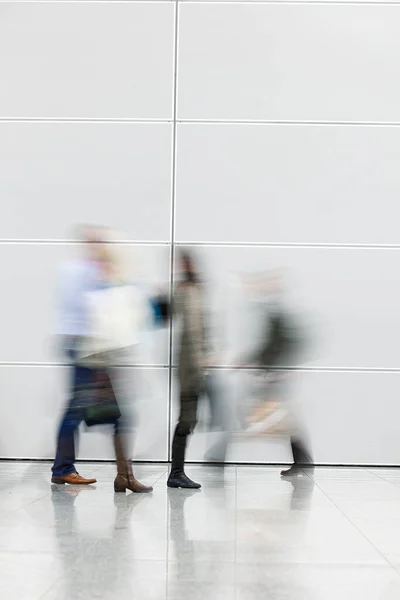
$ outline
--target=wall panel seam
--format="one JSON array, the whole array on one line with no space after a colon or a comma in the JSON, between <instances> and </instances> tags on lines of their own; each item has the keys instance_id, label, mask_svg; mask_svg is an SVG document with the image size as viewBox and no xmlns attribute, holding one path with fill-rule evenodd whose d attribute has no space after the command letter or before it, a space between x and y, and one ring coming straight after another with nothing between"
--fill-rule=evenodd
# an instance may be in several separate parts
<instances>
[{"instance_id":1,"label":"wall panel seam","mask_svg":"<svg viewBox=\"0 0 400 600\"><path fill-rule=\"evenodd\" d=\"M178 0L182 4L192 4L199 5L203 4L224 5L234 4L251 5L289 5L293 6L302 5L343 6L373 5L376 6L395 6L400 4L399 0L383 0L380 2L377 0Z\"/></svg>"},{"instance_id":2,"label":"wall panel seam","mask_svg":"<svg viewBox=\"0 0 400 600\"><path fill-rule=\"evenodd\" d=\"M277 366L276 370L295 373L326 373L381 374L400 374L400 367L355 367L327 366L323 367L313 366L287 367L281 367ZM0 361L0 368L69 368L69 364L61 362L9 361ZM118 368L144 370L163 371L167 370L173 373L177 370L177 365L173 363L159 365L145 364L137 364L127 365L129 364L114 365ZM209 367L209 370L224 371L228 372L239 371L250 371L254 372L264 370L259 367L235 367L223 365L219 366L215 365Z\"/></svg>"},{"instance_id":3,"label":"wall panel seam","mask_svg":"<svg viewBox=\"0 0 400 600\"><path fill-rule=\"evenodd\" d=\"M79 246L81 242L74 240L50 239L36 239L23 238L19 239L0 239L0 245L41 245L74 246ZM142 247L146 246L157 247L168 247L171 245L169 241L151 241L145 240L141 241L127 240L115 240L108 243L118 246L131 246Z\"/></svg>"},{"instance_id":4,"label":"wall panel seam","mask_svg":"<svg viewBox=\"0 0 400 600\"><path fill-rule=\"evenodd\" d=\"M126 124L147 124L151 125L156 124L171 124L173 123L172 119L164 118L151 118L107 117L90 118L84 117L23 117L19 116L13 117L4 117L0 117L0 123L23 123L46 124Z\"/></svg>"},{"instance_id":5,"label":"wall panel seam","mask_svg":"<svg viewBox=\"0 0 400 600\"><path fill-rule=\"evenodd\" d=\"M379 244L357 243L330 243L286 242L229 242L207 241L203 242L195 241L174 241L174 243L158 241L154 242L144 241L131 241L124 240L111 242L118 246L149 247L158 247L171 248L171 255L173 248L182 246L187 247L216 248L244 248L287 249L310 249L333 250L400 250L400 244ZM75 240L58 240L16 239L0 239L0 245L25 246L78 246L79 242Z\"/></svg>"},{"instance_id":6,"label":"wall panel seam","mask_svg":"<svg viewBox=\"0 0 400 600\"><path fill-rule=\"evenodd\" d=\"M174 29L173 75L173 118L172 141L171 180L171 199L170 232L171 249L170 254L169 292L170 304L172 301L173 291L174 287L175 235L176 188L177 150L177 108L178 68L179 50L178 46L179 42L179 2L176 0L174 8L175 12ZM168 381L168 412L167 435L167 456L168 462L171 458L171 435L172 401L173 379L174 374L173 369L173 327L171 323L169 331L169 365L168 370L169 374Z\"/></svg>"},{"instance_id":7,"label":"wall panel seam","mask_svg":"<svg viewBox=\"0 0 400 600\"><path fill-rule=\"evenodd\" d=\"M0 361L0 368L11 367L19 367L23 368L27 367L42 368L53 368L57 367L68 368L71 366L67 363L63 362L53 362L49 361L45 362L35 361ZM130 364L121 364L113 365L117 368L137 369L142 370L164 370L169 369L169 364L139 364L128 365Z\"/></svg>"},{"instance_id":8,"label":"wall panel seam","mask_svg":"<svg viewBox=\"0 0 400 600\"><path fill-rule=\"evenodd\" d=\"M206 125L262 125L285 126L299 126L322 127L394 127L400 127L400 121L374 121L334 120L307 120L285 119L211 119L179 118L177 124Z\"/></svg>"},{"instance_id":9,"label":"wall panel seam","mask_svg":"<svg viewBox=\"0 0 400 600\"><path fill-rule=\"evenodd\" d=\"M46 117L0 117L0 124L4 123L35 124L100 124L104 125L111 124L144 124L153 125L172 124L175 128L176 124L189 125L256 125L322 127L383 127L396 128L400 127L400 121L378 121L330 120L307 120L285 119L202 119L190 118L168 119L146 118L141 119L129 118L98 118Z\"/></svg>"},{"instance_id":10,"label":"wall panel seam","mask_svg":"<svg viewBox=\"0 0 400 600\"><path fill-rule=\"evenodd\" d=\"M301 5L344 6L370 5L377 6L395 6L400 4L400 0L384 0L380 2L377 0L197 0L179 0L179 4L203 4L226 5L232 4L255 5ZM175 3L176 0L0 0L0 4L25 4L29 5L36 4L108 4L112 5L127 4L148 4L152 5L157 4L161 5Z\"/></svg>"}]
</instances>

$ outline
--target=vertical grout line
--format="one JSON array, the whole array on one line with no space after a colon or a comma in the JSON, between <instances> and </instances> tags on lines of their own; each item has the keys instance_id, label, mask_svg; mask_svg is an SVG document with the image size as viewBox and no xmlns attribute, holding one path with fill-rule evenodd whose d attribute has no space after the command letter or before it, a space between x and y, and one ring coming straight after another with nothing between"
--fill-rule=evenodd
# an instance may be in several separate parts
<instances>
[{"instance_id":1,"label":"vertical grout line","mask_svg":"<svg viewBox=\"0 0 400 600\"><path fill-rule=\"evenodd\" d=\"M172 301L174 282L175 244L175 214L176 182L177 146L176 142L177 134L177 98L178 76L178 43L179 11L179 0L175 0L174 43L173 74L173 102L172 147L171 182L171 218L170 241L170 270L169 293L170 307ZM173 371L172 367L173 357L173 321L171 316L170 320L169 343L169 363L168 367L169 373L168 404L167 445L168 443L167 458L169 462L171 459L171 427L172 405L172 391Z\"/></svg>"}]
</instances>

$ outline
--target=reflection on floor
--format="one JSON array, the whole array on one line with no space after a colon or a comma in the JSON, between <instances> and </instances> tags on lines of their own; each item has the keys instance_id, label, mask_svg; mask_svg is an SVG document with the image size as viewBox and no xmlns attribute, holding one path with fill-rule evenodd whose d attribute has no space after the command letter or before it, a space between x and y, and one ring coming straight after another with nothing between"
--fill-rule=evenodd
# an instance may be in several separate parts
<instances>
[{"instance_id":1,"label":"reflection on floor","mask_svg":"<svg viewBox=\"0 0 400 600\"><path fill-rule=\"evenodd\" d=\"M114 465L79 464L81 474L97 476L98 484L91 489L49 485L49 463L27 463L1 462L0 467L0 598L6 600L87 600L101 598L107 600L198 600L251 600L255 599L290 600L400 600L400 469L344 469L320 468L291 481L279 479L279 469L264 467L187 467L188 474L203 484L202 491L166 490L167 467L163 465L136 466L137 474L145 483L154 484L154 494L145 496L113 494Z\"/></svg>"}]
</instances>

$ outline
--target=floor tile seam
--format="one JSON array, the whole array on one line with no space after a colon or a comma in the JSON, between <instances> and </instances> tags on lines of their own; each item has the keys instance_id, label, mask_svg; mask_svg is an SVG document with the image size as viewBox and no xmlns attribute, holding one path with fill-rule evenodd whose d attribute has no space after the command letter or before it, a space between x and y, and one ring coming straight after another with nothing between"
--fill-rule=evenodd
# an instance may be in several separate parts
<instances>
[{"instance_id":1,"label":"floor tile seam","mask_svg":"<svg viewBox=\"0 0 400 600\"><path fill-rule=\"evenodd\" d=\"M380 563L369 563L358 561L349 562L349 561L344 562L338 561L320 562L309 560L302 562L294 560L285 561L275 560L267 563L239 562L236 566L245 569L256 566L260 567L260 570L270 565L276 567L281 566L282 570L286 570L287 565L295 565L299 570L312 569L318 570L323 569L330 569L335 570L339 569L348 571L356 569L380 571L378 570L388 570L392 571L392 567L389 565L384 565ZM230 564L235 567L234 563L225 563Z\"/></svg>"},{"instance_id":2,"label":"floor tile seam","mask_svg":"<svg viewBox=\"0 0 400 600\"><path fill-rule=\"evenodd\" d=\"M310 560L301 561L297 560L286 560L277 559L273 561L261 562L254 563L252 560L238 562L223 560L218 560L218 565L223 565L232 569L238 568L243 569L258 567L261 569L271 565L275 567L280 566L284 569L288 565L295 565L300 569L304 569L313 568L318 569L322 568L351 570L355 568L379 571L378 570L397 569L391 565L385 565L376 562L354 561L349 561L343 562L337 561L321 562ZM15 556L19 555L24 556L30 555L32 556L51 557L57 560L61 558L52 550L34 550L30 551L10 550L4 550L0 549L0 556ZM164 559L141 558L132 560L132 565L144 563L173 566L181 566L182 562L178 559L172 559L168 561ZM196 563L207 565L216 563L214 560L209 559L207 560L200 560ZM64 578L69 572L74 570L77 566L72 566L59 577L56 581ZM203 579L200 577L187 577L184 579L193 581Z\"/></svg>"},{"instance_id":3,"label":"floor tile seam","mask_svg":"<svg viewBox=\"0 0 400 600\"><path fill-rule=\"evenodd\" d=\"M318 476L318 468L323 469L326 467L323 465L316 465L317 471L311 470L309 467L301 468L302 472L315 482L314 476ZM319 478L327 481L351 481L353 482L374 481L374 479L354 479L343 477L335 478L323 477ZM379 480L387 481L386 479L374 473L368 468L356 468L355 470L360 471L364 471L370 474L375 477ZM346 467L337 467L331 470L334 472L337 471L339 472L343 470L349 470L349 467L345 466ZM311 476L309 475L307 471L311 471ZM400 470L399 472L399 478L400 476Z\"/></svg>"},{"instance_id":4,"label":"floor tile seam","mask_svg":"<svg viewBox=\"0 0 400 600\"><path fill-rule=\"evenodd\" d=\"M387 481L387 479L385 479L385 478L381 476L376 473L374 473L369 469L367 469L367 471L379 479L383 481Z\"/></svg>"},{"instance_id":5,"label":"floor tile seam","mask_svg":"<svg viewBox=\"0 0 400 600\"><path fill-rule=\"evenodd\" d=\"M396 486L396 487L400 487L400 473L399 475L399 479L398 483L396 483L393 481L391 481L391 478L387 478L381 477L381 476L374 473L371 474L376 475L376 477L382 481L389 483Z\"/></svg>"},{"instance_id":6,"label":"floor tile seam","mask_svg":"<svg viewBox=\"0 0 400 600\"><path fill-rule=\"evenodd\" d=\"M398 483L392 482L390 482L394 484L392 485L394 485L398 488L400 488L400 479Z\"/></svg>"},{"instance_id":7,"label":"floor tile seam","mask_svg":"<svg viewBox=\"0 0 400 600\"><path fill-rule=\"evenodd\" d=\"M313 559L303 560L288 560L276 559L273 561L269 560L264 562L255 562L250 560L246 561L241 560L236 563L229 563L240 567L244 566L253 568L255 566L261 568L274 567L283 567L281 568L292 567L306 569L312 568L315 569L356 569L364 568L368 570L381 570L381 569L393 571L400 576L400 574L396 568L389 564L383 564L377 561L369 562L359 560L355 561L338 562L331 559L325 561L311 560Z\"/></svg>"},{"instance_id":8,"label":"floor tile seam","mask_svg":"<svg viewBox=\"0 0 400 600\"><path fill-rule=\"evenodd\" d=\"M39 600L45 600L46 596L50 593L52 589L56 588L57 585L64 579L65 579L66 573L64 573L54 581L38 599Z\"/></svg>"},{"instance_id":9,"label":"floor tile seam","mask_svg":"<svg viewBox=\"0 0 400 600\"><path fill-rule=\"evenodd\" d=\"M29 502L28 502L17 508L6 512L6 514L2 515L1 518L6 518L13 514L25 509L27 507L48 496L51 496L51 491L50 491Z\"/></svg>"},{"instance_id":10,"label":"floor tile seam","mask_svg":"<svg viewBox=\"0 0 400 600\"><path fill-rule=\"evenodd\" d=\"M152 486L156 486L156 485L161 483L161 481L168 473L168 469L166 469L152 484Z\"/></svg>"},{"instance_id":11,"label":"floor tile seam","mask_svg":"<svg viewBox=\"0 0 400 600\"><path fill-rule=\"evenodd\" d=\"M399 568L397 568L369 538L351 519L336 503L314 480L314 483L320 490L328 499L332 504L343 516L352 526L367 542L383 559L387 564L390 567L398 573L399 573Z\"/></svg>"}]
</instances>

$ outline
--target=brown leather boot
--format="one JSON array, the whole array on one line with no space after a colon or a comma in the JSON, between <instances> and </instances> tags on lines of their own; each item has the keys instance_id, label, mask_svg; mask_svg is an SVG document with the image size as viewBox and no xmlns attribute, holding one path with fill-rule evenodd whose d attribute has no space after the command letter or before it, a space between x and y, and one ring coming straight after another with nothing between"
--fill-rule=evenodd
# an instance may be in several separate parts
<instances>
[{"instance_id":1,"label":"brown leather boot","mask_svg":"<svg viewBox=\"0 0 400 600\"><path fill-rule=\"evenodd\" d=\"M152 486L146 486L140 482L134 477L131 460L126 460L122 437L120 434L115 434L114 439L114 443L117 467L117 475L114 481L114 492L124 492L128 490L134 493L149 493L153 491Z\"/></svg>"},{"instance_id":2,"label":"brown leather boot","mask_svg":"<svg viewBox=\"0 0 400 600\"><path fill-rule=\"evenodd\" d=\"M51 482L55 484L64 484L66 483L72 485L88 485L96 483L98 481L94 478L90 478L90 479L82 477L79 473L75 472L61 477L52 476Z\"/></svg>"}]
</instances>

